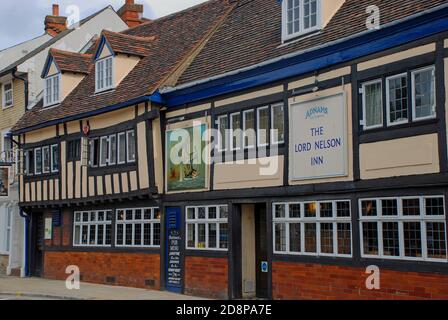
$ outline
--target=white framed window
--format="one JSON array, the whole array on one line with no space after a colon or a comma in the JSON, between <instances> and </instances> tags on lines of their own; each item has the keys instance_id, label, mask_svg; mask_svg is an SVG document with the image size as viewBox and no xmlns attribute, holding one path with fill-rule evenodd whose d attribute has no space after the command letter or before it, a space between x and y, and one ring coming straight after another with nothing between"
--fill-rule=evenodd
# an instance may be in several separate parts
<instances>
[{"instance_id":1,"label":"white framed window","mask_svg":"<svg viewBox=\"0 0 448 320\"><path fill-rule=\"evenodd\" d=\"M116 135L113 135L109 136L109 158L108 165L115 165L117 161L117 137Z\"/></svg>"},{"instance_id":2,"label":"white framed window","mask_svg":"<svg viewBox=\"0 0 448 320\"><path fill-rule=\"evenodd\" d=\"M117 247L150 247L159 248L161 240L161 216L159 208L136 208L134 209L118 209L116 215L116 236L115 243Z\"/></svg>"},{"instance_id":3,"label":"white framed window","mask_svg":"<svg viewBox=\"0 0 448 320\"><path fill-rule=\"evenodd\" d=\"M127 161L130 162L135 162L136 160L136 143L135 132L134 130L130 130L128 131L127 132Z\"/></svg>"},{"instance_id":4,"label":"white framed window","mask_svg":"<svg viewBox=\"0 0 448 320\"><path fill-rule=\"evenodd\" d=\"M421 120L435 118L436 116L436 100L435 77L435 66L429 67L417 70L411 72L412 86L412 104L413 120Z\"/></svg>"},{"instance_id":5,"label":"white framed window","mask_svg":"<svg viewBox=\"0 0 448 320\"><path fill-rule=\"evenodd\" d=\"M382 127L383 125L383 101L382 80L380 79L369 82L362 84L362 92L363 114L364 118L363 123L363 129L366 130Z\"/></svg>"},{"instance_id":6,"label":"white framed window","mask_svg":"<svg viewBox=\"0 0 448 320\"><path fill-rule=\"evenodd\" d=\"M8 134L10 131L10 129L8 129L1 132L0 131L1 137L0 136L1 142L1 154L0 161L8 162L11 163L15 161L14 156L14 148L13 144L12 139Z\"/></svg>"},{"instance_id":7,"label":"white framed window","mask_svg":"<svg viewBox=\"0 0 448 320\"><path fill-rule=\"evenodd\" d=\"M278 254L324 256L352 257L352 236L351 213L351 206L349 200L338 200L336 201L305 202L273 203L273 231L274 253Z\"/></svg>"},{"instance_id":8,"label":"white framed window","mask_svg":"<svg viewBox=\"0 0 448 320\"><path fill-rule=\"evenodd\" d=\"M186 245L187 249L205 250L224 251L228 251L228 206L224 205L220 205L216 206L186 207L186 229L187 241Z\"/></svg>"},{"instance_id":9,"label":"white framed window","mask_svg":"<svg viewBox=\"0 0 448 320\"><path fill-rule=\"evenodd\" d=\"M42 148L38 148L34 149L34 173L37 175L42 174Z\"/></svg>"},{"instance_id":10,"label":"white framed window","mask_svg":"<svg viewBox=\"0 0 448 320\"><path fill-rule=\"evenodd\" d=\"M89 166L94 168L99 166L99 140L98 138L94 138L89 141L89 150L90 148L89 155Z\"/></svg>"},{"instance_id":11,"label":"white framed window","mask_svg":"<svg viewBox=\"0 0 448 320\"><path fill-rule=\"evenodd\" d=\"M44 97L44 106L47 107L55 105L59 103L60 103L60 74L59 74L45 78Z\"/></svg>"},{"instance_id":12,"label":"white framed window","mask_svg":"<svg viewBox=\"0 0 448 320\"><path fill-rule=\"evenodd\" d=\"M100 210L98 211L92 211L74 212L74 220L73 243L74 246L83 247L110 247L112 242L111 236L112 224L112 210Z\"/></svg>"},{"instance_id":13,"label":"white framed window","mask_svg":"<svg viewBox=\"0 0 448 320\"><path fill-rule=\"evenodd\" d=\"M389 77L386 80L386 86L387 108L387 122L388 126L397 125L405 123L408 123L409 119L408 110L408 86L407 73L402 74Z\"/></svg>"},{"instance_id":14,"label":"white framed window","mask_svg":"<svg viewBox=\"0 0 448 320\"><path fill-rule=\"evenodd\" d=\"M122 164L126 163L126 133L124 132L118 134L118 164Z\"/></svg>"},{"instance_id":15,"label":"white framed window","mask_svg":"<svg viewBox=\"0 0 448 320\"><path fill-rule=\"evenodd\" d=\"M35 172L32 172L32 164L31 164L33 160L33 151L29 150L28 150L24 152L24 158L23 163L24 161L24 166L23 173L28 176L33 174Z\"/></svg>"},{"instance_id":16,"label":"white framed window","mask_svg":"<svg viewBox=\"0 0 448 320\"><path fill-rule=\"evenodd\" d=\"M263 147L268 146L269 142L269 137L268 139L269 133L269 106L265 106L257 109L257 144L259 147Z\"/></svg>"},{"instance_id":17,"label":"white framed window","mask_svg":"<svg viewBox=\"0 0 448 320\"><path fill-rule=\"evenodd\" d=\"M256 142L255 121L255 112L252 108L251 110L247 110L243 112L243 122L244 144L244 148L246 149L250 149L255 147Z\"/></svg>"},{"instance_id":18,"label":"white framed window","mask_svg":"<svg viewBox=\"0 0 448 320\"><path fill-rule=\"evenodd\" d=\"M365 258L372 258L447 262L447 240L446 233L445 200L443 196L412 196L408 197L360 199L360 221L361 255Z\"/></svg>"},{"instance_id":19,"label":"white framed window","mask_svg":"<svg viewBox=\"0 0 448 320\"><path fill-rule=\"evenodd\" d=\"M97 61L95 65L96 67L96 92L99 92L111 89L113 88L113 57L111 56Z\"/></svg>"},{"instance_id":20,"label":"white framed window","mask_svg":"<svg viewBox=\"0 0 448 320\"><path fill-rule=\"evenodd\" d=\"M230 115L230 122L231 128L230 126L231 146L231 150L234 151L239 150L241 149L242 141L241 119L241 114L239 113L234 113Z\"/></svg>"},{"instance_id":21,"label":"white framed window","mask_svg":"<svg viewBox=\"0 0 448 320\"><path fill-rule=\"evenodd\" d=\"M14 83L10 82L3 85L2 104L2 108L5 109L13 106L13 84Z\"/></svg>"},{"instance_id":22,"label":"white framed window","mask_svg":"<svg viewBox=\"0 0 448 320\"><path fill-rule=\"evenodd\" d=\"M51 172L53 173L57 173L59 170L59 146L56 144L51 146Z\"/></svg>"},{"instance_id":23,"label":"white framed window","mask_svg":"<svg viewBox=\"0 0 448 320\"><path fill-rule=\"evenodd\" d=\"M99 163L100 167L104 167L108 165L109 161L108 156L108 150L109 152L108 144L109 140L107 136L105 136L100 138L100 158Z\"/></svg>"},{"instance_id":24,"label":"white framed window","mask_svg":"<svg viewBox=\"0 0 448 320\"><path fill-rule=\"evenodd\" d=\"M42 148L42 156L43 160L42 173L44 173L45 174L50 172L51 168L51 158L50 147L48 146L46 146Z\"/></svg>"},{"instance_id":25,"label":"white framed window","mask_svg":"<svg viewBox=\"0 0 448 320\"><path fill-rule=\"evenodd\" d=\"M322 12L321 5L321 0L283 0L282 7L282 35L283 41L321 29Z\"/></svg>"},{"instance_id":26,"label":"white framed window","mask_svg":"<svg viewBox=\"0 0 448 320\"><path fill-rule=\"evenodd\" d=\"M271 143L275 145L276 144L280 144L284 143L285 139L284 120L284 105L285 104L281 103L280 104L272 105L271 110L271 122L272 126L271 135Z\"/></svg>"},{"instance_id":27,"label":"white framed window","mask_svg":"<svg viewBox=\"0 0 448 320\"><path fill-rule=\"evenodd\" d=\"M218 139L218 152L222 152L227 150L228 132L228 127L229 129L228 123L228 119L227 115L222 115L217 118L218 130L219 134Z\"/></svg>"},{"instance_id":28,"label":"white framed window","mask_svg":"<svg viewBox=\"0 0 448 320\"><path fill-rule=\"evenodd\" d=\"M136 151L135 130L128 130L128 131L106 136L96 137L89 140L89 166L93 168L100 166L100 167L113 166L118 164L133 163L136 161Z\"/></svg>"}]
</instances>

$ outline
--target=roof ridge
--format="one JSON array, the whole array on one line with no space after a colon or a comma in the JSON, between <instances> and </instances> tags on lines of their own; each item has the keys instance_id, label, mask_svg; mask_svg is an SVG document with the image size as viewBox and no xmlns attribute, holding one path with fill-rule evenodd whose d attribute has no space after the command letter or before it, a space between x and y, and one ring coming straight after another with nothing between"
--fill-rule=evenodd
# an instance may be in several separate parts
<instances>
[{"instance_id":1,"label":"roof ridge","mask_svg":"<svg viewBox=\"0 0 448 320\"><path fill-rule=\"evenodd\" d=\"M184 63L187 63L188 60L191 59L191 63L201 51L208 42L219 29L229 16L238 6L238 0L227 0L229 6L220 18L218 19L214 25L200 41L187 53L181 61L170 69L170 73L166 77L162 79L158 82L157 87L163 86L170 77L172 77L173 73L180 68L181 68ZM185 68L179 75L175 81L176 83L187 68ZM198 50L196 54L194 54L196 50Z\"/></svg>"},{"instance_id":2,"label":"roof ridge","mask_svg":"<svg viewBox=\"0 0 448 320\"><path fill-rule=\"evenodd\" d=\"M50 48L50 53L54 53L52 52L59 53L69 55L79 56L88 58L93 56L92 54L82 53L70 51L63 50L55 48Z\"/></svg>"},{"instance_id":3,"label":"roof ridge","mask_svg":"<svg viewBox=\"0 0 448 320\"><path fill-rule=\"evenodd\" d=\"M122 33L126 33L136 29L140 27L144 26L161 21L175 17L176 15L180 15L192 10L208 5L212 2L224 1L230 4L230 3L236 1L240 1L238 0L208 0L206 1L198 4L170 14L154 19L151 20L138 25L127 29L123 31L122 32Z\"/></svg>"},{"instance_id":4,"label":"roof ridge","mask_svg":"<svg viewBox=\"0 0 448 320\"><path fill-rule=\"evenodd\" d=\"M146 42L154 41L156 37L157 36L152 36L146 37L131 35L120 32L115 32L107 30L103 30L102 32L103 36L105 34L109 34L121 36L126 38L138 40Z\"/></svg>"}]
</instances>

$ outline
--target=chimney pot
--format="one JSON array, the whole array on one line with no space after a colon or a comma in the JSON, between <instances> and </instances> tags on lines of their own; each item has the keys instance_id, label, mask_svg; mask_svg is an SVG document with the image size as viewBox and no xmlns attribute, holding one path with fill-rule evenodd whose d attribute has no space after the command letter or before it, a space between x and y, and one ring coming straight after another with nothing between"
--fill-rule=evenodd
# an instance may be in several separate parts
<instances>
[{"instance_id":1,"label":"chimney pot","mask_svg":"<svg viewBox=\"0 0 448 320\"><path fill-rule=\"evenodd\" d=\"M143 12L144 8L143 5L139 4L135 4L135 0L125 0L125 2L123 6L117 11L118 14L122 19L129 27L133 27L139 25L144 22L143 17Z\"/></svg>"},{"instance_id":2,"label":"chimney pot","mask_svg":"<svg viewBox=\"0 0 448 320\"><path fill-rule=\"evenodd\" d=\"M59 5L57 4L53 4L52 9L52 15L47 15L44 22L45 26L45 31L49 34L54 37L55 36L61 32L67 29L67 17L61 16L60 17Z\"/></svg>"},{"instance_id":3,"label":"chimney pot","mask_svg":"<svg viewBox=\"0 0 448 320\"><path fill-rule=\"evenodd\" d=\"M55 16L59 16L59 5L57 4L53 4L52 11L52 15Z\"/></svg>"}]
</instances>

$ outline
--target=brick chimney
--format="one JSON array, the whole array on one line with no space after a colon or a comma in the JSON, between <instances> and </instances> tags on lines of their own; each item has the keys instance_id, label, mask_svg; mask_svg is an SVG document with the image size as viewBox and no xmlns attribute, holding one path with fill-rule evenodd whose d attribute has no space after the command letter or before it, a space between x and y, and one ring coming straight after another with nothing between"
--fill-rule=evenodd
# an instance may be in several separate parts
<instances>
[{"instance_id":1,"label":"brick chimney","mask_svg":"<svg viewBox=\"0 0 448 320\"><path fill-rule=\"evenodd\" d=\"M59 13L59 5L53 3L52 14L45 17L45 31L49 34L54 37L55 36L61 32L67 29L67 17L60 16Z\"/></svg>"},{"instance_id":2,"label":"brick chimney","mask_svg":"<svg viewBox=\"0 0 448 320\"><path fill-rule=\"evenodd\" d=\"M133 27L142 24L145 20L143 17L143 5L134 3L134 0L126 0L124 5L119 9L117 13L122 19L129 27Z\"/></svg>"}]
</instances>

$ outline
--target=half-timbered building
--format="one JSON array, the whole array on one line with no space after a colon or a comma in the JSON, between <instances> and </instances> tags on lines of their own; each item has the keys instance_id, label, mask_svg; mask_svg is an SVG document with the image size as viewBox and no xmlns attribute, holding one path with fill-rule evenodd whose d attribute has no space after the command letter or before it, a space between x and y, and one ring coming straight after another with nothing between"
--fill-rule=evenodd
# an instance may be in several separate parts
<instances>
[{"instance_id":1,"label":"half-timbered building","mask_svg":"<svg viewBox=\"0 0 448 320\"><path fill-rule=\"evenodd\" d=\"M42 78L60 81L57 98L51 86L41 106L26 114L14 129L24 152L23 176L20 182L20 205L31 220L30 255L31 269L45 277L63 279L67 265L78 265L84 281L154 288L220 298L331 299L435 299L448 297L446 216L447 177L446 82L448 78L448 7L444 0L407 1L353 0L243 0L235 1L210 1L182 12L153 21L121 33L104 32L94 51L85 56L51 50ZM48 230L40 235L32 228L40 218L47 222ZM46 238L41 251L35 248L40 236ZM179 150L178 142L187 139Z\"/></svg>"}]
</instances>

